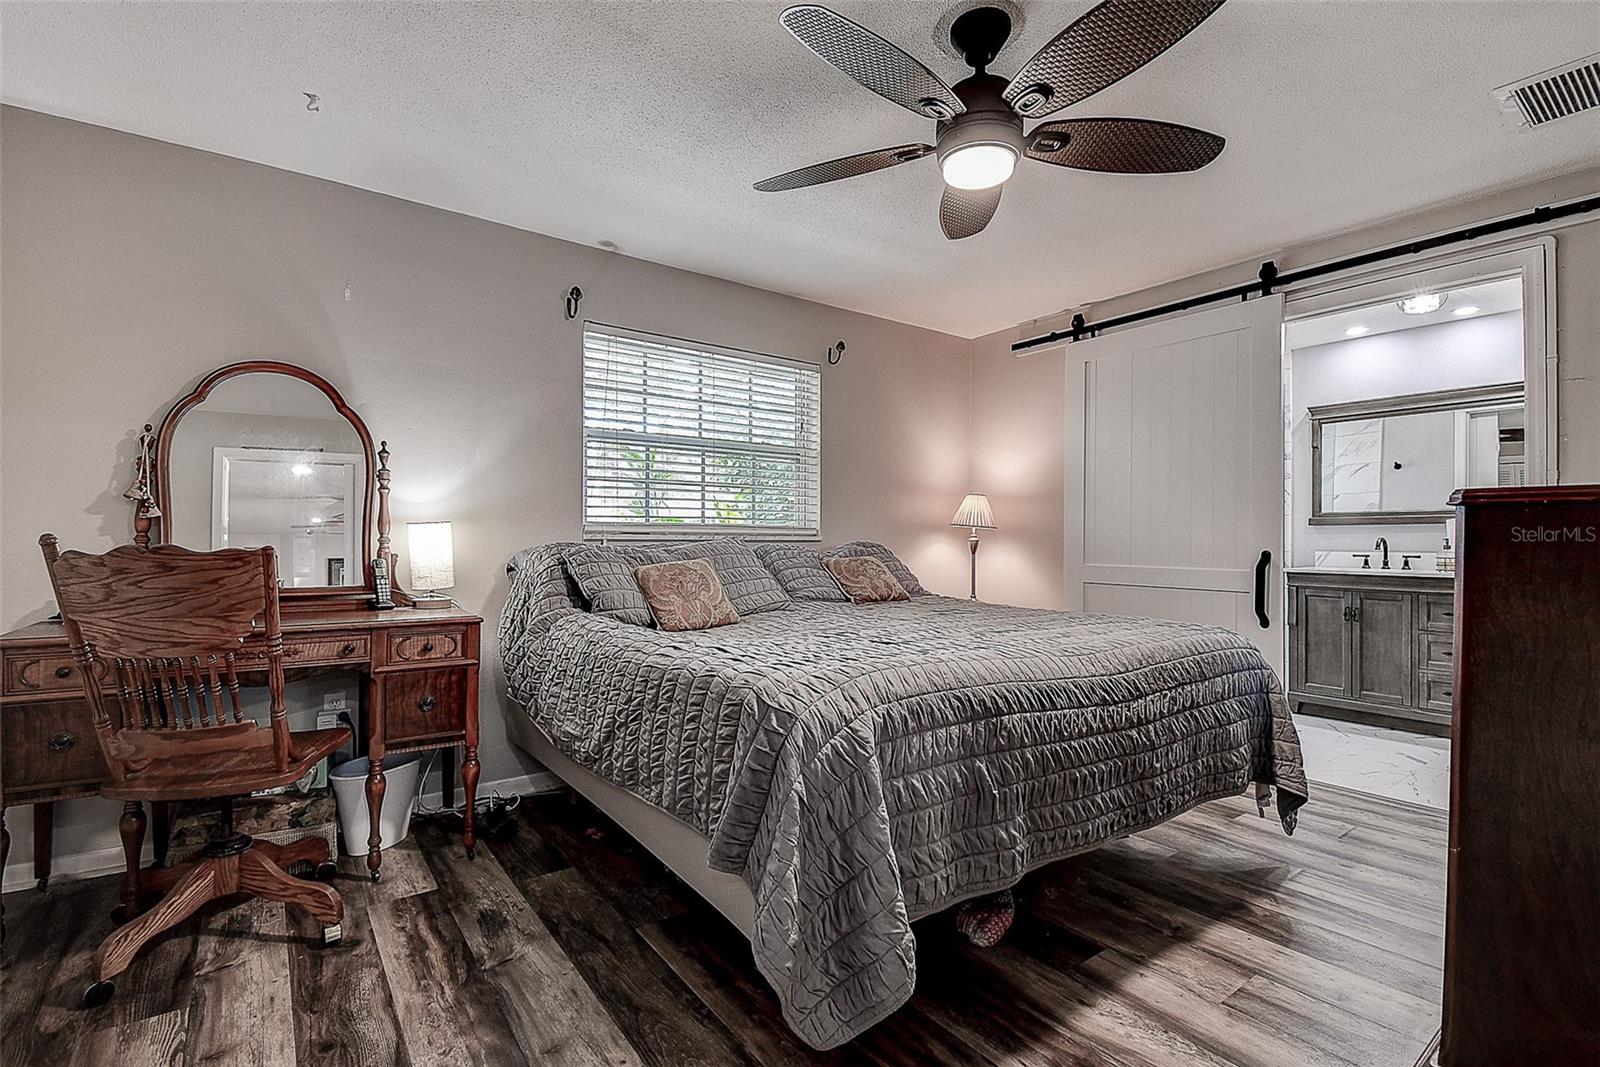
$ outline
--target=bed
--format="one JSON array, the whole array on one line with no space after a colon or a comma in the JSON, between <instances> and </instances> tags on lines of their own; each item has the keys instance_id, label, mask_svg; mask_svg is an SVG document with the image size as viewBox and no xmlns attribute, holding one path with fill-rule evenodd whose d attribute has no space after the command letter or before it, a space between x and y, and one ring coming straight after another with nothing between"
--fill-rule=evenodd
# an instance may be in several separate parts
<instances>
[{"instance_id":1,"label":"bed","mask_svg":"<svg viewBox=\"0 0 1600 1067\"><path fill-rule=\"evenodd\" d=\"M969 898L1011 886L1030 870L1163 822L1205 801L1240 794L1253 784L1276 787L1277 813L1288 833L1307 792L1296 733L1277 679L1253 645L1230 631L1184 623L1008 607L928 595L881 605L800 601L711 630L671 633L592 615L562 563L563 544L528 549L510 561L511 588L499 635L511 696L527 715L514 717L512 738L623 825L744 932L792 1030L814 1048L834 1048L903 1005L916 984L913 921Z\"/></svg>"}]
</instances>

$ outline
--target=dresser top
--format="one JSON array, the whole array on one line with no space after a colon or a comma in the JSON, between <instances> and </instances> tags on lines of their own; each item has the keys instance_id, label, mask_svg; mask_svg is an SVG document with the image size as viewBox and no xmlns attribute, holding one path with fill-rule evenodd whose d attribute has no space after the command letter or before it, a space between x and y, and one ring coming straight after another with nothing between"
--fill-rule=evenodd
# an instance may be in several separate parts
<instances>
[{"instance_id":1,"label":"dresser top","mask_svg":"<svg viewBox=\"0 0 1600 1067\"><path fill-rule=\"evenodd\" d=\"M281 617L282 632L286 635L318 631L371 629L469 623L482 623L482 618L453 604L449 608L429 609L398 607L392 610L378 611L357 607L339 607L300 611L284 610ZM0 645L67 644L66 630L59 621L41 621L0 634Z\"/></svg>"}]
</instances>

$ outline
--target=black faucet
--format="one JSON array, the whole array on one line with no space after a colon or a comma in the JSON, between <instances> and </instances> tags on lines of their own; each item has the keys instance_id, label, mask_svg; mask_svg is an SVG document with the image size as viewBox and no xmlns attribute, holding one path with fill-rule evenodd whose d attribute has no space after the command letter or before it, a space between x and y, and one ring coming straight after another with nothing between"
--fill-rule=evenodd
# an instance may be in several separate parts
<instances>
[{"instance_id":1,"label":"black faucet","mask_svg":"<svg viewBox=\"0 0 1600 1067\"><path fill-rule=\"evenodd\" d=\"M1374 548L1382 551L1381 569L1386 570L1390 569L1389 550L1389 546L1386 537L1379 537L1376 542Z\"/></svg>"}]
</instances>

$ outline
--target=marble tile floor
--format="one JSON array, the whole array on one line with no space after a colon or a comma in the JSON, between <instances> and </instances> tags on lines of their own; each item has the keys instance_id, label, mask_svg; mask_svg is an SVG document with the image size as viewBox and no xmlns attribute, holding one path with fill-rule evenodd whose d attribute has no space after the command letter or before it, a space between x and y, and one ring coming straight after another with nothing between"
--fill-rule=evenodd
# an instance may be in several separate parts
<instances>
[{"instance_id":1,"label":"marble tile floor","mask_svg":"<svg viewBox=\"0 0 1600 1067\"><path fill-rule=\"evenodd\" d=\"M1308 779L1314 784L1319 782L1439 810L1448 810L1450 739L1383 727L1302 714L1295 716Z\"/></svg>"}]
</instances>

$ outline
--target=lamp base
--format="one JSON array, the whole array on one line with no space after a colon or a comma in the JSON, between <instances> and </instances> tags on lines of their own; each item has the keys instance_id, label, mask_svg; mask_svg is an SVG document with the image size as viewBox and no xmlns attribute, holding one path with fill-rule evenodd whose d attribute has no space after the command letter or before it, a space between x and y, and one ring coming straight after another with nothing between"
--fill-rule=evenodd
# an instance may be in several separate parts
<instances>
[{"instance_id":1,"label":"lamp base","mask_svg":"<svg viewBox=\"0 0 1600 1067\"><path fill-rule=\"evenodd\" d=\"M451 608L455 604L449 596L435 592L411 593L411 606L416 609L431 610L439 610Z\"/></svg>"}]
</instances>

